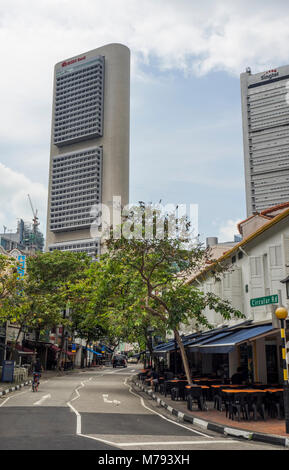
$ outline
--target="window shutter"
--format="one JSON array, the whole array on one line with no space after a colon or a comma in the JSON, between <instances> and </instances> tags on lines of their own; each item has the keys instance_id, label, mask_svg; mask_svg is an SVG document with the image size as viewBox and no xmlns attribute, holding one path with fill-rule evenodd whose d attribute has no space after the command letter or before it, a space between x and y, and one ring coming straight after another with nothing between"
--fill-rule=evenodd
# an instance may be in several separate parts
<instances>
[{"instance_id":1,"label":"window shutter","mask_svg":"<svg viewBox=\"0 0 289 470\"><path fill-rule=\"evenodd\" d=\"M232 295L231 288L231 273L225 273L223 277L222 284L223 289L223 293L222 297L226 300L232 301L231 300Z\"/></svg>"},{"instance_id":2,"label":"window shutter","mask_svg":"<svg viewBox=\"0 0 289 470\"><path fill-rule=\"evenodd\" d=\"M250 257L250 269L251 291L251 297L254 298L261 297L265 295L264 278L263 267L262 258L261 256L255 257L251 256L253 257Z\"/></svg>"},{"instance_id":3,"label":"window shutter","mask_svg":"<svg viewBox=\"0 0 289 470\"><path fill-rule=\"evenodd\" d=\"M231 276L232 284L231 288L232 292L232 305L237 309L241 311L243 310L242 288L242 272L241 268L237 267L236 267L232 273Z\"/></svg>"},{"instance_id":4,"label":"window shutter","mask_svg":"<svg viewBox=\"0 0 289 470\"><path fill-rule=\"evenodd\" d=\"M269 253L270 271L271 279L273 282L275 285L274 280L278 282L277 283L277 286L279 282L282 277L283 271L283 263L282 249L281 245L276 245L272 246L269 246ZM273 286L272 284L272 288L274 288Z\"/></svg>"}]
</instances>

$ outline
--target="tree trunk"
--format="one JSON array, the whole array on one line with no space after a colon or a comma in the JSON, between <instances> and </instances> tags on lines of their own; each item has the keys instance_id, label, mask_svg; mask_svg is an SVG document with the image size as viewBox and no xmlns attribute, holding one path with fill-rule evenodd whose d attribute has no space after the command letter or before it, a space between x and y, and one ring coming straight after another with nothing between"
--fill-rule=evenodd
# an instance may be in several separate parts
<instances>
[{"instance_id":1,"label":"tree trunk","mask_svg":"<svg viewBox=\"0 0 289 470\"><path fill-rule=\"evenodd\" d=\"M149 366L153 367L153 350L151 338L150 335L148 338L146 335L146 344L148 348L150 356L149 365Z\"/></svg>"},{"instance_id":2,"label":"tree trunk","mask_svg":"<svg viewBox=\"0 0 289 470\"><path fill-rule=\"evenodd\" d=\"M14 343L12 343L12 347L9 355L9 359L12 360L16 361L16 346L18 342L20 335L22 331L22 326L21 326L18 331L17 337L15 341L15 345Z\"/></svg>"},{"instance_id":3,"label":"tree trunk","mask_svg":"<svg viewBox=\"0 0 289 470\"><path fill-rule=\"evenodd\" d=\"M180 349L182 359L184 368L188 383L190 386L192 383L191 375L190 371L189 364L186 352L181 338L179 334L178 330L174 329L174 332L176 340Z\"/></svg>"},{"instance_id":4,"label":"tree trunk","mask_svg":"<svg viewBox=\"0 0 289 470\"><path fill-rule=\"evenodd\" d=\"M57 369L60 370L61 370L61 362L63 358L64 341L65 334L64 333L64 327L62 324L62 330L61 341L60 350L61 348L59 355L57 363Z\"/></svg>"}]
</instances>

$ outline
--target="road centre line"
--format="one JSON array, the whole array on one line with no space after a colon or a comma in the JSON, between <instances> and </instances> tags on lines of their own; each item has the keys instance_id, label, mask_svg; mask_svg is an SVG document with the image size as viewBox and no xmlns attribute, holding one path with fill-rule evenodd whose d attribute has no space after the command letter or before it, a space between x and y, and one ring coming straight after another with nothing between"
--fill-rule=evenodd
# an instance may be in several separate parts
<instances>
[{"instance_id":1,"label":"road centre line","mask_svg":"<svg viewBox=\"0 0 289 470\"><path fill-rule=\"evenodd\" d=\"M143 407L162 418L163 419L178 426L188 430L199 435L206 437L210 439L214 439L213 437L206 434L192 429L179 423L169 419L154 410L153 410L145 405L143 398L132 391L132 389L131 385L127 384L127 379L129 378L126 378L126 379L124 382L125 385L129 387L129 391L134 395L139 398Z\"/></svg>"},{"instance_id":2,"label":"road centre line","mask_svg":"<svg viewBox=\"0 0 289 470\"><path fill-rule=\"evenodd\" d=\"M95 437L83 434L82 435L81 428L82 428L81 417L80 413L76 410L70 402L67 402L67 404L70 408L75 414L77 419L76 432L78 436L87 438L100 442L113 446L120 448L116 443L99 438L95 438ZM78 396L74 399L80 398L80 393L79 395L77 388L75 391L77 390ZM82 381L82 386L84 387L85 385ZM90 379L85 382L87 382L93 378L91 377ZM78 387L78 389L81 388L83 387Z\"/></svg>"}]
</instances>

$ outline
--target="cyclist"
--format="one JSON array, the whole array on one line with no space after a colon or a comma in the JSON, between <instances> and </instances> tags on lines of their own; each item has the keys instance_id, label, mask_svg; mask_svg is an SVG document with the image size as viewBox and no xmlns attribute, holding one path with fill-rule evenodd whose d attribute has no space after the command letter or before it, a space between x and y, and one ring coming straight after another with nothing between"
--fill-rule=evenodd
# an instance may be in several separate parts
<instances>
[{"instance_id":1,"label":"cyclist","mask_svg":"<svg viewBox=\"0 0 289 470\"><path fill-rule=\"evenodd\" d=\"M36 388L38 388L39 382L39 378L40 380L42 368L41 363L39 358L37 358L36 361L33 366L33 390L36 382Z\"/></svg>"}]
</instances>

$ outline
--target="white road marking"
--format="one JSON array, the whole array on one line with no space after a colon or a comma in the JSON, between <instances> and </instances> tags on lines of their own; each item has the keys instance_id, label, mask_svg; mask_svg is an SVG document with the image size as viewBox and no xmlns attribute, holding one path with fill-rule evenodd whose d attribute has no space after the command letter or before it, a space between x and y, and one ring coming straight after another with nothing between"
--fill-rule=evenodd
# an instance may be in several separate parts
<instances>
[{"instance_id":1,"label":"white road marking","mask_svg":"<svg viewBox=\"0 0 289 470\"><path fill-rule=\"evenodd\" d=\"M122 447L140 446L161 445L167 446L171 444L176 445L191 445L208 444L212 445L212 441L198 440L200 441L197 440L193 441L172 441L160 442L156 441L148 442L144 442L122 443L117 444ZM234 443L238 443L242 444L244 443L240 441L230 440L217 440L213 442L215 444Z\"/></svg>"},{"instance_id":2,"label":"white road marking","mask_svg":"<svg viewBox=\"0 0 289 470\"><path fill-rule=\"evenodd\" d=\"M0 406L1 407L12 397L9 397L1 403Z\"/></svg>"},{"instance_id":3,"label":"white road marking","mask_svg":"<svg viewBox=\"0 0 289 470\"><path fill-rule=\"evenodd\" d=\"M27 394L29 392L27 391L23 392L21 392L6 398L1 404L0 402L0 407L2 407L8 400L19 396L23 394Z\"/></svg>"},{"instance_id":4,"label":"white road marking","mask_svg":"<svg viewBox=\"0 0 289 470\"><path fill-rule=\"evenodd\" d=\"M152 412L156 414L163 419L183 428L187 429L193 433L201 435L209 439L206 441L179 441L156 442L134 443L121 443L110 441L89 435L82 434L81 430L82 430L81 414L76 410L70 402L66 403L75 414L77 418L76 433L78 436L90 439L110 445L120 449L126 447L141 445L145 446L156 445L164 445L168 446L177 444L184 445L211 444L214 437L210 436L187 427L181 424L171 420L167 418L146 406L142 398L136 394L131 390L131 386L126 383L128 376L123 384L127 385L129 387L129 391L138 398L140 398L142 406ZM230 439L222 440L213 441L213 443L231 443L240 442ZM78 389L86 385L82 382L80 387L74 390L78 395L72 401L78 399L80 396ZM103 397L107 398L109 396L104 393ZM86 382L90 381L92 377L86 381ZM108 375L107 373L102 375Z\"/></svg>"},{"instance_id":5,"label":"white road marking","mask_svg":"<svg viewBox=\"0 0 289 470\"><path fill-rule=\"evenodd\" d=\"M67 403L68 405L76 415L77 417L77 421L76 434L78 434L78 436L81 432L81 416L77 410L72 406L70 402Z\"/></svg>"},{"instance_id":6,"label":"white road marking","mask_svg":"<svg viewBox=\"0 0 289 470\"><path fill-rule=\"evenodd\" d=\"M131 386L127 384L127 378L124 383L124 384L128 386L129 388L130 393L131 393L140 399L142 406L163 419L178 426L188 430L194 433L201 435L210 439L214 439L213 437L208 435L192 429L188 427L169 419L154 410L151 409L145 405L143 398L133 392Z\"/></svg>"},{"instance_id":7,"label":"white road marking","mask_svg":"<svg viewBox=\"0 0 289 470\"><path fill-rule=\"evenodd\" d=\"M34 407L36 405L41 405L46 399L51 398L51 395L49 394L44 396L41 398L41 399L34 403L33 402Z\"/></svg>"},{"instance_id":8,"label":"white road marking","mask_svg":"<svg viewBox=\"0 0 289 470\"><path fill-rule=\"evenodd\" d=\"M78 436L87 438L100 442L113 446L117 447L119 446L115 443L103 439L92 437L94 436L85 435L81 433L81 416L79 412L72 406L70 402L67 402L67 404L70 408L76 415L77 419L76 433ZM79 395L77 398L81 395L77 394Z\"/></svg>"},{"instance_id":9,"label":"white road marking","mask_svg":"<svg viewBox=\"0 0 289 470\"><path fill-rule=\"evenodd\" d=\"M108 400L108 396L107 394L103 394L102 396L105 403L115 403L113 404L119 405L121 402L117 400Z\"/></svg>"}]
</instances>

